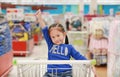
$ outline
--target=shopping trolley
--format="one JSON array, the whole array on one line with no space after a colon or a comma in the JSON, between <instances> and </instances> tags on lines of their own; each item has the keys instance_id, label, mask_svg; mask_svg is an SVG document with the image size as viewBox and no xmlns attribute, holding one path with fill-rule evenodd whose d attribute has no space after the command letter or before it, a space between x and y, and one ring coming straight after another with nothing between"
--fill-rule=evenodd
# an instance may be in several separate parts
<instances>
[{"instance_id":1,"label":"shopping trolley","mask_svg":"<svg viewBox=\"0 0 120 77\"><path fill-rule=\"evenodd\" d=\"M72 67L72 73L73 77L95 77L95 75L92 69L92 67L93 65L91 64L95 64L95 61L93 60L17 60L17 64L15 61L15 63L17 66L17 74L18 76L16 77L43 77L43 76L47 70L48 68L47 69L47 64L70 64ZM68 68L63 68L66 69ZM58 67L57 69L59 69Z\"/></svg>"}]
</instances>

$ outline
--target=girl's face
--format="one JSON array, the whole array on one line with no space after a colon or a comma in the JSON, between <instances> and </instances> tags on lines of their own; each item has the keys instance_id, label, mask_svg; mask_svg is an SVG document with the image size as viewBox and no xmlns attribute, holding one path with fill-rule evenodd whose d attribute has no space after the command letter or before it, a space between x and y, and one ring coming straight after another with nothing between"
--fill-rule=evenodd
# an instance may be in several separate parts
<instances>
[{"instance_id":1,"label":"girl's face","mask_svg":"<svg viewBox=\"0 0 120 77\"><path fill-rule=\"evenodd\" d=\"M96 34L95 35L96 39L100 39L103 38L103 30L99 29L97 31L96 29Z\"/></svg>"},{"instance_id":2,"label":"girl's face","mask_svg":"<svg viewBox=\"0 0 120 77\"><path fill-rule=\"evenodd\" d=\"M65 39L66 33L64 32L62 32L56 29L53 29L55 30L50 31L50 36L53 43L57 45L65 43L64 42L64 37Z\"/></svg>"}]
</instances>

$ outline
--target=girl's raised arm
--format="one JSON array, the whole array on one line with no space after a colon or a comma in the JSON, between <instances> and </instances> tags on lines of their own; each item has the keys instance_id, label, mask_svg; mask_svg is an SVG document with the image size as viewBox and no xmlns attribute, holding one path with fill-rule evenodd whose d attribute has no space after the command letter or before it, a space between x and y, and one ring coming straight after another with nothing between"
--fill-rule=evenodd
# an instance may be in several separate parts
<instances>
[{"instance_id":1,"label":"girl's raised arm","mask_svg":"<svg viewBox=\"0 0 120 77\"><path fill-rule=\"evenodd\" d=\"M41 10L39 9L35 14L36 17L38 22L39 22L41 28L44 28L46 26L44 21L42 17Z\"/></svg>"}]
</instances>

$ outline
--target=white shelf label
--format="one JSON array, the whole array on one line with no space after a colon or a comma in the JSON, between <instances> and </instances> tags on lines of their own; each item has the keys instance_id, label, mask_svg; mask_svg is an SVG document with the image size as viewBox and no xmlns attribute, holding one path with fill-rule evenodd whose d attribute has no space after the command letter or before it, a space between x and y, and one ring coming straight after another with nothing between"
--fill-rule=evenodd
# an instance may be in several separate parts
<instances>
[{"instance_id":1,"label":"white shelf label","mask_svg":"<svg viewBox=\"0 0 120 77\"><path fill-rule=\"evenodd\" d=\"M29 22L35 22L36 20L36 18L34 14L28 13L30 14L25 14L25 18L24 21Z\"/></svg>"},{"instance_id":2,"label":"white shelf label","mask_svg":"<svg viewBox=\"0 0 120 77\"><path fill-rule=\"evenodd\" d=\"M19 21L24 20L24 10L20 8L19 9L13 8L8 8L7 11L7 20L18 20Z\"/></svg>"}]
</instances>

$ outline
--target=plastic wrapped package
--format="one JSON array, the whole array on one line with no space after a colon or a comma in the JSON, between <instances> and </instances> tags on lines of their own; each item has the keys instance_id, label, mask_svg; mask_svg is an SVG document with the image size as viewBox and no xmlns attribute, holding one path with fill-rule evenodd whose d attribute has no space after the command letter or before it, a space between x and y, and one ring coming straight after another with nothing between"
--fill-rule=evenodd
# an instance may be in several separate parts
<instances>
[{"instance_id":1,"label":"plastic wrapped package","mask_svg":"<svg viewBox=\"0 0 120 77\"><path fill-rule=\"evenodd\" d=\"M11 39L12 41L10 30L8 24L8 23L4 17L3 15L2 18L0 13L0 77L7 77L9 72L11 71L12 65L12 57L13 59L12 50L12 46Z\"/></svg>"},{"instance_id":2,"label":"plastic wrapped package","mask_svg":"<svg viewBox=\"0 0 120 77\"><path fill-rule=\"evenodd\" d=\"M9 27L7 22L5 22L5 20L0 19L1 20L0 23L0 56L10 51L12 47L11 42L11 36Z\"/></svg>"}]
</instances>

